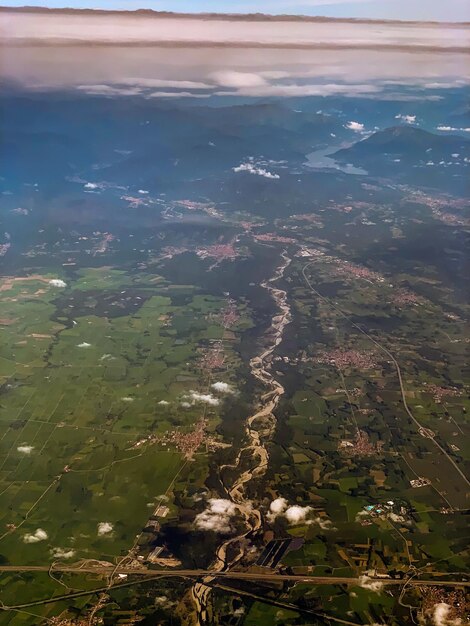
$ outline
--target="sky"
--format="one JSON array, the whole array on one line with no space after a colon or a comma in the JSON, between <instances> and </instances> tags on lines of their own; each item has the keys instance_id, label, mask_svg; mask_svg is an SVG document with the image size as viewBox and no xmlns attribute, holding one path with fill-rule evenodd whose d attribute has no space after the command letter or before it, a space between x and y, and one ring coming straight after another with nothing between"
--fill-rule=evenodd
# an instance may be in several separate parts
<instances>
[{"instance_id":1,"label":"sky","mask_svg":"<svg viewBox=\"0 0 470 626\"><path fill-rule=\"evenodd\" d=\"M117 9L134 10L142 8L180 12L229 12L244 13L261 12L275 14L293 14L316 15L331 17L350 17L380 19L454 21L470 21L470 0L323 0L7 0L3 5L14 6L47 6L53 8L59 7Z\"/></svg>"}]
</instances>

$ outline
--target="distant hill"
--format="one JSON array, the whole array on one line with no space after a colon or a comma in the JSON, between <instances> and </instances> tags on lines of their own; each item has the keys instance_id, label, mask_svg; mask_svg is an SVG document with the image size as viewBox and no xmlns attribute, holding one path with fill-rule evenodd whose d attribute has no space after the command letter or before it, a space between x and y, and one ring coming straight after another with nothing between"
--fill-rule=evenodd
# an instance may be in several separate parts
<instances>
[{"instance_id":1,"label":"distant hill","mask_svg":"<svg viewBox=\"0 0 470 626\"><path fill-rule=\"evenodd\" d=\"M84 141L74 135L68 135L55 131L41 131L35 132L14 130L8 131L0 129L2 137L2 148L0 156L0 176L10 180L18 178L24 182L43 182L52 180L72 174L80 167L82 167L92 159L91 151Z\"/></svg>"},{"instance_id":2,"label":"distant hill","mask_svg":"<svg viewBox=\"0 0 470 626\"><path fill-rule=\"evenodd\" d=\"M470 104L466 104L453 112L449 117L449 119L451 122L452 126L457 126L470 127Z\"/></svg>"},{"instance_id":3,"label":"distant hill","mask_svg":"<svg viewBox=\"0 0 470 626\"><path fill-rule=\"evenodd\" d=\"M193 12L187 13L183 12L161 11L150 9L122 10L117 9L62 8L52 8L44 6L30 6L26 5L21 7L5 6L0 6L0 12L31 13L81 15L131 15L135 17L174 18L214 20L237 21L248 21L253 22L268 21L335 23L380 24L390 25L395 24L434 24L441 26L455 26L456 22L446 22L432 21L385 19L338 17L314 16L298 14L266 13L259 12L253 13L221 12ZM469 22L457 22L461 25L468 26Z\"/></svg>"},{"instance_id":4,"label":"distant hill","mask_svg":"<svg viewBox=\"0 0 470 626\"><path fill-rule=\"evenodd\" d=\"M36 95L26 97L13 96L0 98L0 132L4 148L0 156L0 175L7 179L14 178L23 183L48 183L78 174L89 182L105 180L122 185L135 185L151 190L175 184L179 181L199 178L228 172L251 156L257 159L288 162L291 167L301 167L308 153L329 144L332 135L339 141L350 141L354 135L336 116L296 110L279 102L257 102L250 104L216 107L193 106L183 102L168 104L140 98L129 99L79 96L74 98L66 94L48 96Z\"/></svg>"},{"instance_id":5,"label":"distant hill","mask_svg":"<svg viewBox=\"0 0 470 626\"><path fill-rule=\"evenodd\" d=\"M451 159L453 154L458 154L461 158L470 156L470 141L462 137L453 135L437 135L412 126L396 126L377 132L365 139L354 144L348 148L339 150L333 155L335 159L341 162L350 162L356 164L367 164L372 161L392 160L397 159L407 163L425 160L441 161Z\"/></svg>"}]
</instances>

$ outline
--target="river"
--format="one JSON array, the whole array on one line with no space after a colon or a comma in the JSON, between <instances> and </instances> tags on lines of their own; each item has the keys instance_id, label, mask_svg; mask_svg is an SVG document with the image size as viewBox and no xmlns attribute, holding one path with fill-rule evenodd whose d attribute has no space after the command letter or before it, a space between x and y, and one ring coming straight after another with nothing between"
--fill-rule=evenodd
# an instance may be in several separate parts
<instances>
[{"instance_id":1,"label":"river","mask_svg":"<svg viewBox=\"0 0 470 626\"><path fill-rule=\"evenodd\" d=\"M228 570L241 560L244 555L244 549L239 541L250 533L261 529L262 519L261 512L253 507L251 501L245 499L244 486L254 478L262 476L266 470L269 460L269 454L264 442L273 434L276 423L274 411L285 390L281 383L275 379L271 371L273 352L282 340L285 326L290 322L291 316L286 291L275 287L273 284L280 279L291 262L285 250L281 255L282 261L270 278L261 283L261 287L267 290L274 299L278 312L273 316L271 325L265 336L269 339L268 346L263 348L260 354L250 359L250 368L252 375L268 390L260 396L256 411L245 420L246 445L239 452L232 468L238 468L244 454L249 453L256 463L254 467L241 473L226 494L235 503L244 519L246 530L242 533L226 540L218 547L212 569L216 572ZM211 589L210 584L214 578L208 575L201 582L194 585L191 591L191 595L196 607L197 623L201 626L208 622L208 601ZM238 553L229 562L227 558L227 550L230 545L238 542L239 546Z\"/></svg>"},{"instance_id":2,"label":"river","mask_svg":"<svg viewBox=\"0 0 470 626\"><path fill-rule=\"evenodd\" d=\"M341 148L348 147L343 145L344 146L339 146L324 148L307 154L307 160L304 165L313 169L331 169L343 172L343 173L355 175L367 175L368 173L365 169L348 164L343 164L338 162L330 156Z\"/></svg>"}]
</instances>

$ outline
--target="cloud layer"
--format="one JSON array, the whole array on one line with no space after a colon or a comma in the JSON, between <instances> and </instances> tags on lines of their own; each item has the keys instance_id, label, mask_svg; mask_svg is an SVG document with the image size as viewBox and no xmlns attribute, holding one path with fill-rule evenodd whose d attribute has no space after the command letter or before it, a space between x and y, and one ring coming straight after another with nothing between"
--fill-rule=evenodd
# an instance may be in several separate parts
<instances>
[{"instance_id":1,"label":"cloud layer","mask_svg":"<svg viewBox=\"0 0 470 626\"><path fill-rule=\"evenodd\" d=\"M316 21L205 20L184 18L157 18L128 15L12 13L4 10L0 15L0 25L4 34L0 77L17 82L35 90L72 88L88 94L108 97L185 98L192 97L203 98L216 94L256 97L291 97L339 95L379 97L383 91L404 84L421 85L423 89L439 89L469 83L470 72L467 53L470 28L463 26L444 26L401 24L373 24L352 22Z\"/></svg>"},{"instance_id":2,"label":"cloud layer","mask_svg":"<svg viewBox=\"0 0 470 626\"><path fill-rule=\"evenodd\" d=\"M464 26L456 25L443 28L428 24L387 23L378 28L376 24L349 21L311 20L300 19L286 21L280 20L201 19L184 17L136 16L131 14L63 13L51 11L47 13L11 12L4 11L0 17L6 42L30 41L79 43L159 45L170 44L253 46L272 46L301 48L330 46L351 48L384 47L397 47L409 49L419 49L428 48L441 50L463 48L468 44L468 32Z\"/></svg>"}]
</instances>

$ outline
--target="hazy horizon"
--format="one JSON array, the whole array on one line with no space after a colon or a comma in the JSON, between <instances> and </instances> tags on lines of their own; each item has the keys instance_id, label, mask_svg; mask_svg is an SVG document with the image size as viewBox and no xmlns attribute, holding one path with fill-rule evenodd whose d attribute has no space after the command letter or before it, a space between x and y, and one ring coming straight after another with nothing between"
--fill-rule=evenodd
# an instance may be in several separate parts
<instances>
[{"instance_id":1,"label":"hazy horizon","mask_svg":"<svg viewBox=\"0 0 470 626\"><path fill-rule=\"evenodd\" d=\"M469 54L470 27L462 25L450 25L445 28L432 25L357 23L352 22L336 23L305 21L282 22L244 19L201 19L195 29L195 18L115 14L111 16L89 13L34 13L3 10L0 14L0 22L3 33L1 77L32 89L77 89L83 92L110 96L191 97L205 98L214 95L253 97L288 97L342 95L376 98L389 97L391 92L401 99L417 96L403 93L403 87L409 84L438 91L425 97L439 98L439 90L470 84ZM397 95L395 86L402 91Z\"/></svg>"},{"instance_id":2,"label":"hazy horizon","mask_svg":"<svg viewBox=\"0 0 470 626\"><path fill-rule=\"evenodd\" d=\"M98 4L93 0L71 0L64 4L62 0L32 0L27 3L21 0L12 0L1 6L10 7L41 7L53 9L69 8L77 9L121 10L132 11L143 9L181 13L197 13L244 14L263 13L269 15L289 15L326 17L332 18L386 20L456 22L470 21L470 4L464 0L449 0L445 3L435 0L424 2L420 0L257 0L253 1L241 0L174 0L170 2L154 0L140 0L138 4L133 0L101 0Z\"/></svg>"}]
</instances>

